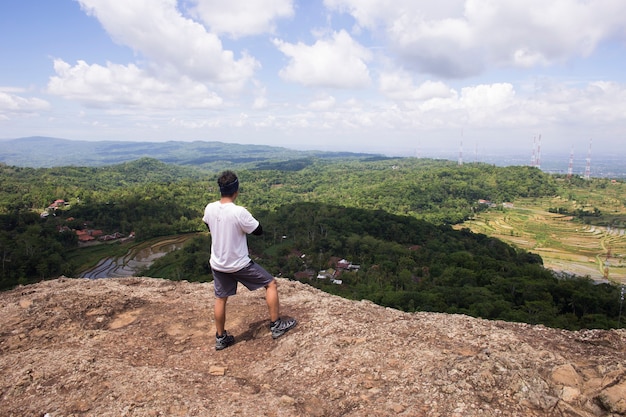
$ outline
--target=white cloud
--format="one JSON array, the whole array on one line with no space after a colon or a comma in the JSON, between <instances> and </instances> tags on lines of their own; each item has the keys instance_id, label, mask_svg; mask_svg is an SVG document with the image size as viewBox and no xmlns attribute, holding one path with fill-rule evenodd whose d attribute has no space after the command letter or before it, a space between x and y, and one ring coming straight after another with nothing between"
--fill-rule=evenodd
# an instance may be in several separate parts
<instances>
[{"instance_id":1,"label":"white cloud","mask_svg":"<svg viewBox=\"0 0 626 417\"><path fill-rule=\"evenodd\" d=\"M373 30L387 39L389 49L394 51L407 68L444 77L464 77L479 74L486 68L494 65L516 67L527 67L556 64L576 56L588 56L600 42L626 36L626 2L619 0L555 0L547 2L542 0L441 0L435 3L418 3L412 0L383 1L367 0L325 0L325 5L331 10L350 13L360 26Z\"/></svg>"},{"instance_id":2,"label":"white cloud","mask_svg":"<svg viewBox=\"0 0 626 417\"><path fill-rule=\"evenodd\" d=\"M252 104L252 109L257 110L265 109L268 105L268 101L266 97L264 96L259 96L254 99L254 100Z\"/></svg>"},{"instance_id":3,"label":"white cloud","mask_svg":"<svg viewBox=\"0 0 626 417\"><path fill-rule=\"evenodd\" d=\"M212 33L221 34L228 34L235 38L274 32L276 19L291 18L294 14L292 0L256 0L252 1L242 0L197 0L192 12L208 25Z\"/></svg>"},{"instance_id":4,"label":"white cloud","mask_svg":"<svg viewBox=\"0 0 626 417\"><path fill-rule=\"evenodd\" d=\"M419 132L440 130L451 131L465 129L506 129L510 131L539 131L553 126L572 125L583 121L592 125L596 123L618 126L624 122L626 111L626 86L613 83L596 82L574 88L561 84L537 86L539 90L521 95L511 83L480 84L464 87L458 92L440 83L427 81L416 87L407 83L407 94L399 97L403 104L397 106L385 101L373 102L363 102L352 100L341 102L334 102L332 107L324 108L320 106L321 113L313 112L299 115L299 120L305 120L309 129L333 129L338 137L347 130L371 135L374 131L384 135L392 135L413 130L415 135ZM276 125L280 126L287 116L277 117Z\"/></svg>"},{"instance_id":5,"label":"white cloud","mask_svg":"<svg viewBox=\"0 0 626 417\"><path fill-rule=\"evenodd\" d=\"M623 65L626 18L625 0L440 0L433 2L410 0L323 0L325 11L318 3L289 0L129 0L76 0L93 19L82 20L95 27L85 27L85 39L64 38L64 52L45 51L55 56L54 71L39 64L24 63L24 78L13 76L7 68L5 82L29 87L0 87L0 119L3 133L67 131L73 136L139 139L150 129L150 138L211 139L291 144L301 142L312 149L327 141L331 147L350 141L360 148L373 140L391 144L394 140L412 142L417 137L458 138L459 132L479 129L496 131L493 137L508 137L516 132L558 132L569 140L573 133L586 136L601 130L610 138L622 138L626 121L626 81L619 69ZM117 45L134 50L135 56L125 63L113 58L120 48L103 42L86 56L83 47L102 32L99 23ZM36 53L19 42L27 36L21 35L11 44L24 53ZM45 90L37 92L37 80L49 80ZM93 124L107 129L82 129ZM83 117L74 116L84 109Z\"/></svg>"},{"instance_id":6,"label":"white cloud","mask_svg":"<svg viewBox=\"0 0 626 417\"><path fill-rule=\"evenodd\" d=\"M558 123L577 125L583 123L592 126L601 126L608 124L623 123L626 119L626 86L615 82L595 81L581 86L573 86L561 83L543 83L540 90L533 96L531 102L536 108L540 108L549 120L553 120Z\"/></svg>"},{"instance_id":7,"label":"white cloud","mask_svg":"<svg viewBox=\"0 0 626 417\"><path fill-rule=\"evenodd\" d=\"M622 121L626 120L626 87L614 82L608 82L601 81L590 83L586 89L587 96L591 101L590 106L586 111L591 114L600 122Z\"/></svg>"},{"instance_id":8,"label":"white cloud","mask_svg":"<svg viewBox=\"0 0 626 417\"><path fill-rule=\"evenodd\" d=\"M514 51L512 60L515 66L528 68L540 65L546 66L549 65L549 61L538 51L532 51L527 48L521 48Z\"/></svg>"},{"instance_id":9,"label":"white cloud","mask_svg":"<svg viewBox=\"0 0 626 417\"><path fill-rule=\"evenodd\" d=\"M6 86L0 86L0 92L9 93L22 93L26 91L26 89L22 87Z\"/></svg>"},{"instance_id":10,"label":"white cloud","mask_svg":"<svg viewBox=\"0 0 626 417\"><path fill-rule=\"evenodd\" d=\"M460 100L465 103L467 108L476 108L487 109L491 111L505 107L515 99L515 92L513 86L509 83L495 83L497 84L485 85L479 85L470 87L466 87L461 90L461 95Z\"/></svg>"},{"instance_id":11,"label":"white cloud","mask_svg":"<svg viewBox=\"0 0 626 417\"><path fill-rule=\"evenodd\" d=\"M520 101L516 100L514 87L509 83L497 83L489 85L479 85L470 87L466 87L461 90L459 101L466 113L467 117L466 122L473 126L506 126L515 125L516 120L511 120L510 113L517 114L524 114L519 112L519 108ZM516 111L510 112L511 108Z\"/></svg>"},{"instance_id":12,"label":"white cloud","mask_svg":"<svg viewBox=\"0 0 626 417\"><path fill-rule=\"evenodd\" d=\"M85 61L80 61L73 66L57 58L54 62L54 68L57 75L50 78L47 90L51 94L57 95L70 100L76 100L86 105L95 107L119 105L151 109L184 107L189 108L215 108L222 105L222 99L203 84L195 82L186 77L182 77L175 82L168 83L150 76L143 70L132 64L126 66L122 65L109 63L105 66L95 65L88 65Z\"/></svg>"},{"instance_id":13,"label":"white cloud","mask_svg":"<svg viewBox=\"0 0 626 417\"><path fill-rule=\"evenodd\" d=\"M318 111L325 110L329 110L335 106L336 100L332 95L328 95L326 96L321 96L312 101L308 105L309 109Z\"/></svg>"},{"instance_id":14,"label":"white cloud","mask_svg":"<svg viewBox=\"0 0 626 417\"><path fill-rule=\"evenodd\" d=\"M379 89L385 96L393 100L406 101L423 101L435 98L451 98L455 93L451 88L441 81L437 81L427 80L420 85L415 87L411 74L405 71L395 71L393 72L385 72L380 75L379 80Z\"/></svg>"},{"instance_id":15,"label":"white cloud","mask_svg":"<svg viewBox=\"0 0 626 417\"><path fill-rule=\"evenodd\" d=\"M307 86L341 88L360 88L368 86L371 81L368 68L366 62L372 59L372 55L370 51L355 41L345 30L333 34L332 38L318 40L311 46L302 43L292 44L277 39L273 42L281 52L290 58L289 64L280 71L280 76L286 80L299 83Z\"/></svg>"},{"instance_id":16,"label":"white cloud","mask_svg":"<svg viewBox=\"0 0 626 417\"><path fill-rule=\"evenodd\" d=\"M51 105L46 101L36 97L25 97L11 93L16 92L22 92L18 89L12 88L0 88L0 115L7 119L9 113L17 114L18 113L35 113L39 111L48 109Z\"/></svg>"},{"instance_id":17,"label":"white cloud","mask_svg":"<svg viewBox=\"0 0 626 417\"><path fill-rule=\"evenodd\" d=\"M210 33L199 23L184 17L177 8L177 0L135 0L126 2L103 0L79 0L82 7L90 14L96 17L115 41L131 48L150 60L154 71L164 74L172 73L173 78L182 74L199 81L214 83L230 89L240 89L253 75L259 64L253 57L243 53L240 59L236 59L232 51L225 50L219 38L214 34Z\"/></svg>"}]
</instances>

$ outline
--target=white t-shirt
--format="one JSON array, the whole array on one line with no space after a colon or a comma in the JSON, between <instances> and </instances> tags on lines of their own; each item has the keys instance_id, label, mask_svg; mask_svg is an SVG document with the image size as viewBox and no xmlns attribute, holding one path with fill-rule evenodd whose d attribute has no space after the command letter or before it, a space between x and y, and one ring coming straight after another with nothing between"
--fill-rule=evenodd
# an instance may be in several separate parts
<instances>
[{"instance_id":1,"label":"white t-shirt","mask_svg":"<svg viewBox=\"0 0 626 417\"><path fill-rule=\"evenodd\" d=\"M203 220L209 227L212 238L210 265L215 270L228 273L236 272L248 265L250 261L246 235L252 232L259 226L259 222L254 218L246 208L230 203L222 204L219 200L208 204L205 208Z\"/></svg>"}]
</instances>

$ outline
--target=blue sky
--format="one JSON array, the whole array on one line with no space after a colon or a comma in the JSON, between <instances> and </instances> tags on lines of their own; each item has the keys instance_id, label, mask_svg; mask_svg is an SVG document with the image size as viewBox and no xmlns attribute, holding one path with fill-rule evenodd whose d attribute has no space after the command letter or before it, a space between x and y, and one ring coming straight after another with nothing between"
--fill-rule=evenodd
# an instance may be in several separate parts
<instances>
[{"instance_id":1,"label":"blue sky","mask_svg":"<svg viewBox=\"0 0 626 417\"><path fill-rule=\"evenodd\" d=\"M541 135L542 154L574 152L578 159L585 158L592 138L595 153L626 153L626 3L622 0L440 0L436 2L421 0L228 0L11 0L0 2L0 138L47 136L84 140L181 141L201 140L282 146L299 149L376 152L389 155L416 156L494 153L514 150L530 156L534 138Z\"/></svg>"}]
</instances>

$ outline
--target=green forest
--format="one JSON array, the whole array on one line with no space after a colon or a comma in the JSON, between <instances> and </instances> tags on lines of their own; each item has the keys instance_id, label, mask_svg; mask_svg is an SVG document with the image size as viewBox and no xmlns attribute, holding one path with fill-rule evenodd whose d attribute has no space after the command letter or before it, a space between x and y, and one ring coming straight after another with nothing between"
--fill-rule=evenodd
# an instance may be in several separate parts
<instances>
[{"instance_id":1,"label":"green forest","mask_svg":"<svg viewBox=\"0 0 626 417\"><path fill-rule=\"evenodd\" d=\"M466 314L477 317L532 323L568 329L621 327L620 287L595 283L587 277L561 277L544 268L540 257L490 237L450 227L465 220L486 207L479 199L500 204L518 199L570 194L585 187L601 188L607 180L571 181L524 166L499 167L478 163L461 165L449 161L409 158L373 158L325 160L312 157L286 161L264 162L237 171L241 182L239 204L246 206L263 224L265 235L248 237L251 255L274 275L298 280L350 299L369 299L379 304L407 311L430 311ZM217 198L216 172L189 166L179 166L147 158L103 167L28 168L0 165L0 256L2 260L0 287L5 289L63 275L73 277L88 265L128 244L119 242L82 248L76 231L97 229L108 234L135 235L135 241L188 233L198 234L186 246L158 260L140 275L194 281L210 281L209 259L210 237L200 219L205 205ZM577 213L581 217L599 214L597 210ZM329 274L327 279L316 278L321 270ZM52 207L60 199L64 204Z\"/></svg>"}]
</instances>

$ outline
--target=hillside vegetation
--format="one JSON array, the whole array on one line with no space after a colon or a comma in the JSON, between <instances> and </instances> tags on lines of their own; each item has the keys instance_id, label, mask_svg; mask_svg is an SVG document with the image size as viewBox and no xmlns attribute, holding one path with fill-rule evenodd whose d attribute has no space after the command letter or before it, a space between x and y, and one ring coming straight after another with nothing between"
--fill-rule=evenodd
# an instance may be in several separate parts
<instances>
[{"instance_id":1,"label":"hillside vegetation","mask_svg":"<svg viewBox=\"0 0 626 417\"><path fill-rule=\"evenodd\" d=\"M291 161L266 162L255 169L238 170L242 185L239 203L248 207L263 223L266 235L249 239L252 252L274 274L297 279L349 298L364 299L407 311L458 312L480 317L528 322L573 329L585 327L609 328L622 326L618 287L606 284L596 285L587 277L562 279L543 267L540 255L481 233L450 227L478 217L491 206L477 202L485 199L497 205L522 199L567 198L589 184L568 183L530 167L498 167L482 164L457 165L447 161L408 159L349 159L332 161L309 158ZM133 237L138 241L177 234L206 231L200 216L206 203L217 198L216 173L145 159L107 167L20 168L0 165L0 252L2 256L1 287L61 276L75 276L89 261L75 254L91 250L79 247L76 230L99 230ZM207 264L210 237L205 233L182 248L158 261L143 275L195 281L211 280ZM585 225L589 213L599 219L602 210L588 206L573 214ZM343 271L337 264L342 259L359 266ZM45 208L60 198L67 204L55 209ZM330 279L317 279L320 270L326 270ZM39 216L45 209L49 214L45 219ZM113 252L119 243L109 246Z\"/></svg>"}]
</instances>

